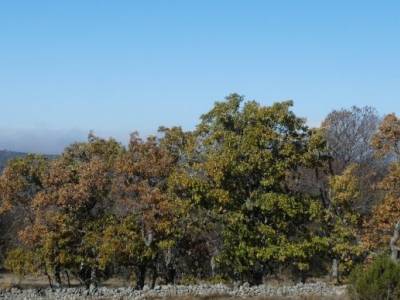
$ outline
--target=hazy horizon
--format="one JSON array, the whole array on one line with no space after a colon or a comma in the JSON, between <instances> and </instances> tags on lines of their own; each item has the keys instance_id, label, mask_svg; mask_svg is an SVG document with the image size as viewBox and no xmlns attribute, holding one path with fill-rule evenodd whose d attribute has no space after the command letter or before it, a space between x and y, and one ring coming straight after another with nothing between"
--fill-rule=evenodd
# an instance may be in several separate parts
<instances>
[{"instance_id":1,"label":"hazy horizon","mask_svg":"<svg viewBox=\"0 0 400 300\"><path fill-rule=\"evenodd\" d=\"M282 100L294 99L294 110L299 116L307 118L310 125L315 127L331 110L353 106L375 106L381 114L400 111L400 61L398 57L400 41L397 37L400 27L399 11L400 2L388 1L383 4L370 1L337 1L330 3L318 1L284 2L261 1L241 2L223 0L219 1L148 1L144 2L120 1L116 2L71 0L67 2L37 1L4 1L0 6L0 149L28 152L57 153L73 141L85 140L90 129L104 137L112 136L125 143L131 131L137 130L144 136L156 132L158 126L181 126L186 129L192 129L198 121L200 115L208 111L215 101L222 100L230 93L237 92L266 105Z\"/></svg>"},{"instance_id":2,"label":"hazy horizon","mask_svg":"<svg viewBox=\"0 0 400 300\"><path fill-rule=\"evenodd\" d=\"M66 129L50 129L43 126L39 126L32 128L0 128L0 150L5 150L19 152L50 154L58 154L62 152L65 147L75 142L81 142L86 141L89 134L91 132L100 137L105 138L113 138L125 145L129 142L130 134L136 131L144 138L150 135L157 135L159 126L163 126L163 123L151 130L141 131L137 129L133 128L124 132L118 131L87 129L80 129L76 128ZM314 124L307 122L310 127L319 126L319 122ZM188 127L182 126L186 130L191 130L195 128L195 126ZM171 124L168 126L181 126L181 124ZM196 121L200 121L200 114L199 117Z\"/></svg>"}]
</instances>

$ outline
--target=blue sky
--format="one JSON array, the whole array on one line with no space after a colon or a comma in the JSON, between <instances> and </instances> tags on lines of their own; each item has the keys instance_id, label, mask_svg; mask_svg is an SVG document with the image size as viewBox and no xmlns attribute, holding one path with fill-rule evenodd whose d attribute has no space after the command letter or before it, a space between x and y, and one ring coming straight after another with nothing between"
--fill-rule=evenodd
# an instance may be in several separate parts
<instances>
[{"instance_id":1,"label":"blue sky","mask_svg":"<svg viewBox=\"0 0 400 300\"><path fill-rule=\"evenodd\" d=\"M275 101L290 99L295 101L295 113L308 118L310 125L318 125L325 115L334 108L369 105L375 106L381 114L400 111L400 1L258 1L214 0L104 1L100 0L36 1L0 1L0 148L23 151L58 152L70 141L84 139L90 129L104 136L114 136L123 141L127 140L129 132L137 129L145 135L154 133L159 125L180 125L187 129L194 128L200 115L210 109L214 101L223 99L228 93L237 92L267 105Z\"/></svg>"}]
</instances>

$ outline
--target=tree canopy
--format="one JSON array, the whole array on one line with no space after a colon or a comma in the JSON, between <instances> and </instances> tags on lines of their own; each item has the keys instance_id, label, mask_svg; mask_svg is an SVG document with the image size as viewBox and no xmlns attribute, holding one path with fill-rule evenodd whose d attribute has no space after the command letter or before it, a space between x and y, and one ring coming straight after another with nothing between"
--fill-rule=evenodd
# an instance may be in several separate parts
<instances>
[{"instance_id":1,"label":"tree canopy","mask_svg":"<svg viewBox=\"0 0 400 300\"><path fill-rule=\"evenodd\" d=\"M131 135L129 144L125 146L112 139L102 139L90 132L87 142L71 144L60 156L50 158L37 155L27 155L10 161L0 176L0 214L4 266L19 275L40 274L47 276L51 285L69 284L71 276L89 288L112 276L124 276L133 280L137 288L143 288L146 282L153 286L158 281L169 283L188 280L238 280L258 284L271 275L288 274L299 280L330 273L338 280L371 254L398 248L392 234L400 220L399 191L400 122L394 113L381 119L371 107L336 110L329 114L320 128L309 128L304 120L292 111L293 101L279 102L266 106L254 101L246 101L242 95L231 94L203 115L193 131L185 131L179 127L160 127L157 135L143 138L136 132Z\"/></svg>"}]
</instances>

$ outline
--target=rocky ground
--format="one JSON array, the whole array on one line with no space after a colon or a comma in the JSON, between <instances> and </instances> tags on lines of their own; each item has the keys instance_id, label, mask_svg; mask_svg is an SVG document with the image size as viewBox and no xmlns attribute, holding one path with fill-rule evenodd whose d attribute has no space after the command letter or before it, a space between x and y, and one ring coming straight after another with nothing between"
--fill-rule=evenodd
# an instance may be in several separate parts
<instances>
[{"instance_id":1,"label":"rocky ground","mask_svg":"<svg viewBox=\"0 0 400 300\"><path fill-rule=\"evenodd\" d=\"M0 290L0 299L58 299L70 300L81 299L146 299L214 299L301 299L345 299L345 287L330 286L324 283L310 283L306 284L299 284L291 286L274 286L264 285L251 287L247 284L234 287L229 287L223 284L213 285L166 286L156 286L154 290L145 287L143 291L139 291L132 288L120 288L100 287L89 290L82 288L62 288L53 290L49 288L22 289L12 288L4 289Z\"/></svg>"}]
</instances>

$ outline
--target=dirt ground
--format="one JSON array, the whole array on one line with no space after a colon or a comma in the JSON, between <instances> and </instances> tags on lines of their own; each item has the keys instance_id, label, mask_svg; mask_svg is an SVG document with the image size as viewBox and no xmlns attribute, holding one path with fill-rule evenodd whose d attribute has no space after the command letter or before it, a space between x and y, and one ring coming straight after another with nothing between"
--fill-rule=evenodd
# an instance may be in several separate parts
<instances>
[{"instance_id":1,"label":"dirt ground","mask_svg":"<svg viewBox=\"0 0 400 300\"><path fill-rule=\"evenodd\" d=\"M24 277L25 278L20 278L14 274L5 272L0 272L0 288L20 287L21 288L45 288L49 287L49 283L47 277L43 276L33 276L29 275ZM117 287L121 287L130 286L130 283L128 281L121 278L112 278L103 282L102 281L102 286L111 287L109 288ZM79 286L78 280L70 279L71 286ZM61 278L65 284L67 284L67 280L65 276Z\"/></svg>"}]
</instances>

